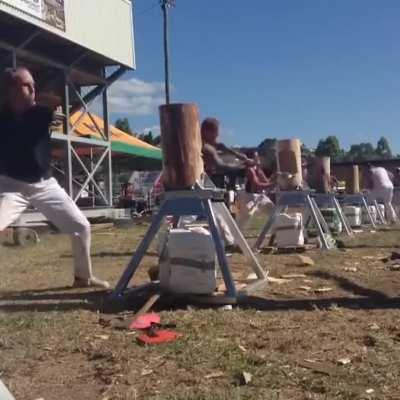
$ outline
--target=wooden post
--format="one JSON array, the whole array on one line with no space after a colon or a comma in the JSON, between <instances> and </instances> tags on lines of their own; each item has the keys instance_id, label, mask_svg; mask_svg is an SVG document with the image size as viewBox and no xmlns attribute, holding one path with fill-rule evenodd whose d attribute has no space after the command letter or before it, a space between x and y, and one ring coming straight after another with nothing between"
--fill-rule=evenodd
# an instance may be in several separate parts
<instances>
[{"instance_id":1,"label":"wooden post","mask_svg":"<svg viewBox=\"0 0 400 400\"><path fill-rule=\"evenodd\" d=\"M356 193L360 193L360 167L359 169L358 165L353 165L353 173L351 185L351 191L353 194Z\"/></svg>"},{"instance_id":2,"label":"wooden post","mask_svg":"<svg viewBox=\"0 0 400 400\"><path fill-rule=\"evenodd\" d=\"M202 148L202 143L200 131L199 114L196 104L168 104L159 107L162 149L163 153L163 182L166 190L186 190L191 188L200 178L203 171Z\"/></svg>"},{"instance_id":3,"label":"wooden post","mask_svg":"<svg viewBox=\"0 0 400 400\"><path fill-rule=\"evenodd\" d=\"M359 167L358 165L354 165L347 168L346 168L343 174L342 173L344 181L345 179L346 185L346 193L349 194L355 194L360 193L360 180Z\"/></svg>"},{"instance_id":4,"label":"wooden post","mask_svg":"<svg viewBox=\"0 0 400 400\"><path fill-rule=\"evenodd\" d=\"M281 190L294 190L299 187L302 183L301 151L301 143L299 139L289 139L287 140L279 140L277 143L277 165L278 173L282 173L278 177L278 184Z\"/></svg>"}]
</instances>

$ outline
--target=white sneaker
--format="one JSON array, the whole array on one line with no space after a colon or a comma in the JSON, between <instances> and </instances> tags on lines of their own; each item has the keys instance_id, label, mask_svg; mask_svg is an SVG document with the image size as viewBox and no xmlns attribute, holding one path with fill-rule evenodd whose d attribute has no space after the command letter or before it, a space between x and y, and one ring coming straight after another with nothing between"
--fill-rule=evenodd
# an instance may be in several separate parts
<instances>
[{"instance_id":1,"label":"white sneaker","mask_svg":"<svg viewBox=\"0 0 400 400\"><path fill-rule=\"evenodd\" d=\"M94 276L91 277L87 279L82 278L78 277L75 276L73 287L75 288L92 287L96 287L104 289L110 289L110 285L109 282L100 279Z\"/></svg>"}]
</instances>

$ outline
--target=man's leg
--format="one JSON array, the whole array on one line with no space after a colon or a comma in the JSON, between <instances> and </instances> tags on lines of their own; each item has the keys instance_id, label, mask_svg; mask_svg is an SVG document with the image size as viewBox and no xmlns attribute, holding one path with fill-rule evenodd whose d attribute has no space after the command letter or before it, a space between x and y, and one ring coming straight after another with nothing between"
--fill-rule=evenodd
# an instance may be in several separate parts
<instances>
[{"instance_id":1,"label":"man's leg","mask_svg":"<svg viewBox=\"0 0 400 400\"><path fill-rule=\"evenodd\" d=\"M233 246L235 242L234 238L228 226L223 217L223 216L218 213L215 213L216 223L217 221L217 227L219 231L221 238L226 246Z\"/></svg>"},{"instance_id":2,"label":"man's leg","mask_svg":"<svg viewBox=\"0 0 400 400\"><path fill-rule=\"evenodd\" d=\"M6 229L10 225L18 219L28 206L28 201L24 196L19 193L14 193L9 192L0 194L0 232ZM1 192L1 186L0 189Z\"/></svg>"},{"instance_id":3,"label":"man's leg","mask_svg":"<svg viewBox=\"0 0 400 400\"><path fill-rule=\"evenodd\" d=\"M243 232L247 225L250 219L249 206L249 201L251 201L250 197L248 193L244 191L241 191L238 196L239 214L238 212L237 222L238 226L242 232Z\"/></svg>"},{"instance_id":4,"label":"man's leg","mask_svg":"<svg viewBox=\"0 0 400 400\"><path fill-rule=\"evenodd\" d=\"M81 282L83 286L97 286L107 288L109 287L108 283L99 280L93 276L90 253L91 238L89 222L82 212L73 201L61 187L54 178L52 178L34 185L34 194L29 198L30 202L52 222L60 231L71 235L74 258L74 270L76 281Z\"/></svg>"},{"instance_id":5,"label":"man's leg","mask_svg":"<svg viewBox=\"0 0 400 400\"><path fill-rule=\"evenodd\" d=\"M255 199L255 209L254 214L260 214L260 213L264 214L269 217L270 213L271 214L275 207L274 203L273 203L269 197L264 194L259 194Z\"/></svg>"},{"instance_id":6,"label":"man's leg","mask_svg":"<svg viewBox=\"0 0 400 400\"><path fill-rule=\"evenodd\" d=\"M382 196L384 201L385 209L386 214L389 220L389 222L394 223L398 222L398 219L395 212L392 204L393 194L393 189L391 188L387 188Z\"/></svg>"}]
</instances>

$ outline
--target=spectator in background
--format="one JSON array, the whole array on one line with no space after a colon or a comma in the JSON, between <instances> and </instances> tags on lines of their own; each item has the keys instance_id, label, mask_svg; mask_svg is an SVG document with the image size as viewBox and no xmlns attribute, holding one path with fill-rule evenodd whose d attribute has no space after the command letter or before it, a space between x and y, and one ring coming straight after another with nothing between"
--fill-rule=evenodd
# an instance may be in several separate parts
<instances>
[{"instance_id":1,"label":"spectator in background","mask_svg":"<svg viewBox=\"0 0 400 400\"><path fill-rule=\"evenodd\" d=\"M377 201L383 203L385 207L385 212L388 219L390 223L396 223L398 220L392 204L393 195L393 191L394 187L392 182L386 169L382 167L376 167L368 163L367 170L367 177L369 182L370 192L370 197L373 201Z\"/></svg>"}]
</instances>

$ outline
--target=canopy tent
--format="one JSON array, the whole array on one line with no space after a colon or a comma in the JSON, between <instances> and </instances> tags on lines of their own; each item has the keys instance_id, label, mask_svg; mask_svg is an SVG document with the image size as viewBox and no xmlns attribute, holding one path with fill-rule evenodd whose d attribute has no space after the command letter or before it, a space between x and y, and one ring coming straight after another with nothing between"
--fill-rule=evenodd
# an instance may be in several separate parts
<instances>
[{"instance_id":1,"label":"canopy tent","mask_svg":"<svg viewBox=\"0 0 400 400\"><path fill-rule=\"evenodd\" d=\"M111 147L113 153L125 154L138 157L142 157L162 161L162 154L160 149L122 131L114 126L109 125L109 132L111 135ZM74 133L79 136L102 140L103 139L98 129L104 131L104 121L99 117L91 113L91 118L87 112L86 114L80 111L73 114L70 118L70 122L71 126L74 126ZM83 151L83 148L78 151Z\"/></svg>"}]
</instances>

